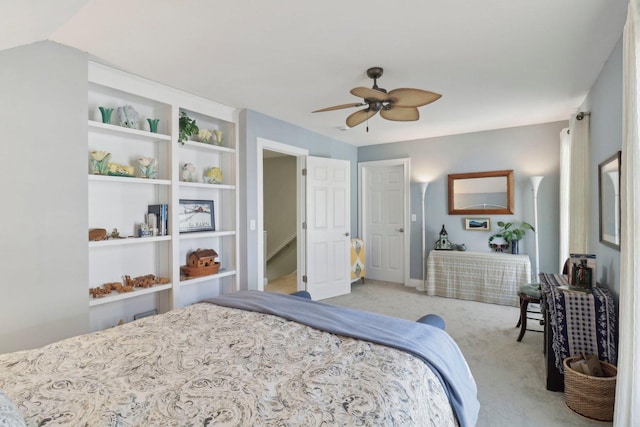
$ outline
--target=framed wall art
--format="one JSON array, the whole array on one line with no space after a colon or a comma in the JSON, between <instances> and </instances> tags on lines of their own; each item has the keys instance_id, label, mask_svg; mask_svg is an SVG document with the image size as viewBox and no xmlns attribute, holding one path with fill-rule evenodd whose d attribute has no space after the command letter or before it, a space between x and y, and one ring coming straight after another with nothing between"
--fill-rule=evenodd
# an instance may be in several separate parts
<instances>
[{"instance_id":1,"label":"framed wall art","mask_svg":"<svg viewBox=\"0 0 640 427\"><path fill-rule=\"evenodd\" d=\"M210 231L215 231L215 225L214 202L211 200L191 200L181 199L179 202L179 233Z\"/></svg>"},{"instance_id":2,"label":"framed wall art","mask_svg":"<svg viewBox=\"0 0 640 427\"><path fill-rule=\"evenodd\" d=\"M465 230L482 231L487 231L491 230L491 218L465 218Z\"/></svg>"},{"instance_id":3,"label":"framed wall art","mask_svg":"<svg viewBox=\"0 0 640 427\"><path fill-rule=\"evenodd\" d=\"M598 165L599 191L599 239L601 243L615 249L620 250L621 218L620 190L621 152L616 153Z\"/></svg>"}]
</instances>

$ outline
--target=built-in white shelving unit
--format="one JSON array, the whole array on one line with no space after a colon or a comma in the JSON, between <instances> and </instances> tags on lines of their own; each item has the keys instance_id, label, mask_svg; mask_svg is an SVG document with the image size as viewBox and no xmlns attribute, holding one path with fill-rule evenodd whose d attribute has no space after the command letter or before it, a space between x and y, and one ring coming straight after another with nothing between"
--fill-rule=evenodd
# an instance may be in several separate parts
<instances>
[{"instance_id":1,"label":"built-in white shelving unit","mask_svg":"<svg viewBox=\"0 0 640 427\"><path fill-rule=\"evenodd\" d=\"M111 282L122 282L125 275L136 277L150 274L164 278L169 282L122 293L115 292L98 298L88 297L91 310L91 330L97 330L132 320L134 315L150 311L163 312L237 289L238 232L237 161L237 112L232 108L94 63L89 62L88 117L88 152L89 228L105 228L109 235L116 228L121 238L89 242L89 289ZM214 202L215 231L180 233L179 200L202 200ZM190 278L182 277L180 267L186 264L188 254L197 249L214 249L218 254L221 267L218 273L209 276ZM185 113L195 120L200 129L221 131L224 139L220 146L193 140L178 142L180 113ZM140 224L145 223L148 205L166 204L168 208L168 234L137 238ZM89 151L110 152L112 162L136 168L135 176L94 175L89 158ZM120 126L117 108L130 104L140 116L134 128ZM138 170L138 158L151 157L157 160L159 174L153 179L142 177ZM223 178L222 183L212 184L203 182L203 173L213 167L221 169ZM184 182L181 171L185 163L192 164L197 173L194 182ZM99 106L113 108L110 123L103 123ZM157 132L150 131L146 118L159 120Z\"/></svg>"}]
</instances>

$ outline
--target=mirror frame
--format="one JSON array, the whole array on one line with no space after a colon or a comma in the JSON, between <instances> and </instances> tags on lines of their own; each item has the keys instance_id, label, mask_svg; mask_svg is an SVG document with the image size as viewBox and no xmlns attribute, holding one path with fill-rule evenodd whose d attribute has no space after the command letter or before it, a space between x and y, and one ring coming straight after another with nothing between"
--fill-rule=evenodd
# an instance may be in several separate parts
<instances>
[{"instance_id":1,"label":"mirror frame","mask_svg":"<svg viewBox=\"0 0 640 427\"><path fill-rule=\"evenodd\" d=\"M502 170L500 171L495 171L468 173L452 174L448 174L448 209L450 215L476 215L499 214L514 214L514 175L513 170ZM456 209L454 205L454 185L456 180L476 178L487 178L490 177L505 177L507 181L507 208L487 209Z\"/></svg>"},{"instance_id":2,"label":"mirror frame","mask_svg":"<svg viewBox=\"0 0 640 427\"><path fill-rule=\"evenodd\" d=\"M599 204L599 242L614 249L620 250L621 226L621 210L620 195L621 173L621 150L616 153L598 165L598 182ZM604 201L603 188L603 181L604 176L603 169L612 162L616 162L618 169L618 203L617 207L618 213L618 242L607 240L603 232L603 205Z\"/></svg>"}]
</instances>

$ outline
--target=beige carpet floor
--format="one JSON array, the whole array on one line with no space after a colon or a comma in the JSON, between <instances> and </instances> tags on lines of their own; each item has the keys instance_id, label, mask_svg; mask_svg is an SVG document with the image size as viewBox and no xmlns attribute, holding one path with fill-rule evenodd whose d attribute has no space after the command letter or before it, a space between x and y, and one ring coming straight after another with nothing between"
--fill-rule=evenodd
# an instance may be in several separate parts
<instances>
[{"instance_id":1,"label":"beige carpet floor","mask_svg":"<svg viewBox=\"0 0 640 427\"><path fill-rule=\"evenodd\" d=\"M295 271L287 275L277 278L271 281L264 286L264 291L269 292L289 294L297 291L297 274Z\"/></svg>"},{"instance_id":2,"label":"beige carpet floor","mask_svg":"<svg viewBox=\"0 0 640 427\"><path fill-rule=\"evenodd\" d=\"M325 300L323 302L360 309L412 320L416 320L424 314L433 313L440 315L446 321L446 331L454 338L465 357L475 378L478 389L478 397L481 405L478 427L515 426L519 427L562 426L606 426L612 424L588 420L572 412L564 403L564 394L546 390L544 380L543 334L527 331L521 343L516 341L519 330L515 328L519 313L517 308L498 305L429 296L410 287L367 279L366 284L353 283L351 294Z\"/></svg>"}]
</instances>

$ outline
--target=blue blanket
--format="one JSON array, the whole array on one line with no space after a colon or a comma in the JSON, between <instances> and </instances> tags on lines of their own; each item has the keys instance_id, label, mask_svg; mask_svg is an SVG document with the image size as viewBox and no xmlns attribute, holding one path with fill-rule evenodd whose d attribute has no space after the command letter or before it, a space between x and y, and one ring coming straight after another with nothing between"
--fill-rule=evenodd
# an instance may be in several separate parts
<instances>
[{"instance_id":1,"label":"blue blanket","mask_svg":"<svg viewBox=\"0 0 640 427\"><path fill-rule=\"evenodd\" d=\"M332 333L364 340L406 351L420 358L440 377L459 424L463 427L476 425L479 407L476 385L466 362L457 345L447 333L438 328L419 323L387 316L317 302L293 296L255 291L244 291L206 300L213 304L274 315Z\"/></svg>"}]
</instances>

